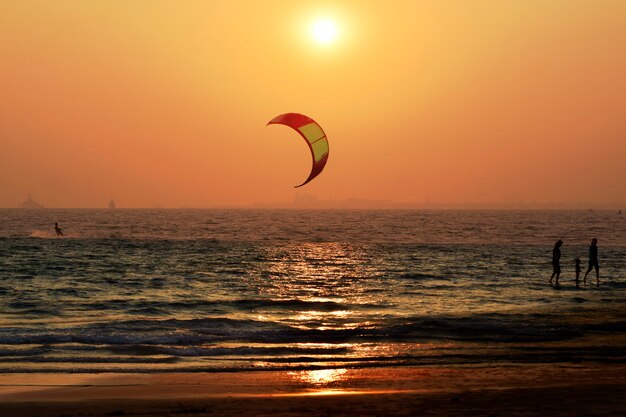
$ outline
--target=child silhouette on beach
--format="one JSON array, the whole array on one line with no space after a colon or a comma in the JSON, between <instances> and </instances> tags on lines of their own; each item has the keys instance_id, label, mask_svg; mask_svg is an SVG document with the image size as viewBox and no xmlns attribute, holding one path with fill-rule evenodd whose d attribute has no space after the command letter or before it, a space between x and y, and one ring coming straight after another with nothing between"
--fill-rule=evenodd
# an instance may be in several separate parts
<instances>
[{"instance_id":1,"label":"child silhouette on beach","mask_svg":"<svg viewBox=\"0 0 626 417\"><path fill-rule=\"evenodd\" d=\"M579 279L581 271L580 261L579 257L575 258L575 280L576 288L579 288L580 279Z\"/></svg>"},{"instance_id":2,"label":"child silhouette on beach","mask_svg":"<svg viewBox=\"0 0 626 417\"><path fill-rule=\"evenodd\" d=\"M57 237L60 236L64 236L62 231L60 227L59 228L58 223L55 223L55 230Z\"/></svg>"}]
</instances>

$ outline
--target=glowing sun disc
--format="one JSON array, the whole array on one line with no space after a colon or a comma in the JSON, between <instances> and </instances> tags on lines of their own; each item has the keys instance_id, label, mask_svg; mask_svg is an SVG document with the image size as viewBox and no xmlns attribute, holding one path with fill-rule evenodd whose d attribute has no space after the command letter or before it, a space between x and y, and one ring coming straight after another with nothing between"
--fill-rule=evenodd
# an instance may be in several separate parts
<instances>
[{"instance_id":1,"label":"glowing sun disc","mask_svg":"<svg viewBox=\"0 0 626 417\"><path fill-rule=\"evenodd\" d=\"M314 22L312 29L312 33L315 40L320 43L326 44L332 42L336 38L337 34L337 28L335 24L330 20L326 19L322 19Z\"/></svg>"}]
</instances>

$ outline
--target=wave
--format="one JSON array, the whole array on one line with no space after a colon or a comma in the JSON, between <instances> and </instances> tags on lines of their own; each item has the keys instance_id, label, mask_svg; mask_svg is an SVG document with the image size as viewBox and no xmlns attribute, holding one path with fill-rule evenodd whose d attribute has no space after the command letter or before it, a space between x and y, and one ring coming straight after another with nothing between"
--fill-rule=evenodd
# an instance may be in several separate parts
<instances>
[{"instance_id":1,"label":"wave","mask_svg":"<svg viewBox=\"0 0 626 417\"><path fill-rule=\"evenodd\" d=\"M378 304L362 303L358 304L350 303L342 303L331 301L311 301L295 299L282 299L277 300L273 299L241 299L219 304L229 304L241 308L247 309L270 308L278 308L287 310L306 311L310 310L321 311L333 311L363 309L376 309L389 306L386 304Z\"/></svg>"},{"instance_id":2,"label":"wave","mask_svg":"<svg viewBox=\"0 0 626 417\"><path fill-rule=\"evenodd\" d=\"M536 315L491 314L471 317L459 317L443 316L431 318L414 317L406 319L390 318L377 324L367 322L359 326L348 328L316 328L294 327L287 324L249 320L238 320L225 318L130 320L45 330L18 328L5 328L0 331L0 344L8 345L69 343L89 345L161 345L196 346L210 343L241 342L264 343L327 343L382 342L407 343L450 340L481 343L490 342L511 343L561 341L583 336L589 332L626 333L626 322L616 320L595 323L557 322L552 318Z\"/></svg>"},{"instance_id":3,"label":"wave","mask_svg":"<svg viewBox=\"0 0 626 417\"><path fill-rule=\"evenodd\" d=\"M296 311L321 311L328 312L349 310L354 311L374 309L378 310L392 307L387 303L343 303L332 301L311 301L295 299L242 299L210 301L211 300L181 301L143 301L120 299L115 299L81 304L76 306L88 310L109 310L114 309L136 314L165 314L177 311L188 311L192 310L205 311L209 309L213 311L238 310L236 311L273 310ZM143 286L147 284L142 281L131 282L125 281L123 285L138 286ZM121 284L116 280L113 284Z\"/></svg>"},{"instance_id":4,"label":"wave","mask_svg":"<svg viewBox=\"0 0 626 417\"><path fill-rule=\"evenodd\" d=\"M352 352L352 348L341 345L325 347L288 345L284 346L238 346L234 347L222 346L188 346L166 345L112 345L100 344L96 345L82 344L45 344L36 346L29 346L15 345L11 348L0 348L0 358L33 356L64 352L70 354L74 357L81 353L89 353L91 358L94 353L113 353L118 355L149 356L161 355L183 357L241 356L266 356L311 355L342 355Z\"/></svg>"},{"instance_id":5,"label":"wave","mask_svg":"<svg viewBox=\"0 0 626 417\"><path fill-rule=\"evenodd\" d=\"M570 363L593 362L607 364L626 364L626 349L622 346L601 347L591 346L561 347L557 346L519 346L515 349L510 349L495 347L487 351L480 349L467 349L460 353L456 348L422 352L399 352L388 356L384 355L361 356L342 353L312 356L265 356L262 351L256 352L260 355L228 357L201 356L197 359L193 357L168 356L160 355L139 357L111 356L59 357L52 356L0 358L0 373L47 373L51 372L84 373L113 372L121 373L182 372L218 372L304 370L334 369L341 368L354 369L376 367L451 365L465 365L527 363L541 364L550 363Z\"/></svg>"},{"instance_id":6,"label":"wave","mask_svg":"<svg viewBox=\"0 0 626 417\"><path fill-rule=\"evenodd\" d=\"M85 363L89 364L98 363L112 363L147 364L175 363L179 360L174 357L157 357L153 358L147 357L95 357L91 356L79 357L49 357L41 356L39 357L32 357L28 358L28 362L33 363L67 363L78 364ZM0 357L0 363L7 363L20 362L19 358L4 358Z\"/></svg>"},{"instance_id":7,"label":"wave","mask_svg":"<svg viewBox=\"0 0 626 417\"><path fill-rule=\"evenodd\" d=\"M410 273L406 273L398 275L398 278L403 279L421 280L436 279L447 279L447 277L440 275L429 274L423 273L412 272Z\"/></svg>"}]
</instances>

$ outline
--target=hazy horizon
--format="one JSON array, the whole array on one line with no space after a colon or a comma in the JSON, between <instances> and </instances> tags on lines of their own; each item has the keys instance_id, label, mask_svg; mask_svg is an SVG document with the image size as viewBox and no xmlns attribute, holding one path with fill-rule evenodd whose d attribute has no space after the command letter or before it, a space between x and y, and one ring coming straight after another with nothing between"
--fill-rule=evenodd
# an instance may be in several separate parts
<instances>
[{"instance_id":1,"label":"hazy horizon","mask_svg":"<svg viewBox=\"0 0 626 417\"><path fill-rule=\"evenodd\" d=\"M241 208L258 209L318 209L425 209L462 209L474 210L478 209L497 210L519 209L576 210L586 210L590 209L603 210L620 210L626 206L625 202L589 202L581 201L569 203L563 202L509 201L480 203L476 202L398 202L391 200L374 200L353 198L321 200L313 196L307 194L304 198L297 196L290 201L260 202L236 205L223 204L196 206L180 204L168 206L157 204L142 206L128 206L114 199L117 209L225 209L232 208L237 209ZM98 206L48 206L42 201L37 200L34 196L30 196L36 203L41 204L43 209L108 209L109 200ZM0 206L1 209L21 208L18 203L11 206Z\"/></svg>"}]
</instances>

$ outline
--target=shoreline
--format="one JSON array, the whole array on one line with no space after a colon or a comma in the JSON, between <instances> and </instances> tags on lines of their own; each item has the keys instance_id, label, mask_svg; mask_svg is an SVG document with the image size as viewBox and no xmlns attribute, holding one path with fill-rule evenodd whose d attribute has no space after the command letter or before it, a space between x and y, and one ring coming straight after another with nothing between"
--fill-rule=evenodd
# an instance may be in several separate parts
<instances>
[{"instance_id":1,"label":"shoreline","mask_svg":"<svg viewBox=\"0 0 626 417\"><path fill-rule=\"evenodd\" d=\"M217 373L112 374L0 374L0 414L14 417L87 415L96 416L119 415L147 416L160 415L315 415L475 415L491 414L523 415L574 415L580 413L599 415L617 415L626 413L626 364L554 364L479 366L381 368L357 369L331 369L312 371L284 371Z\"/></svg>"}]
</instances>

